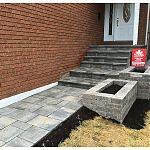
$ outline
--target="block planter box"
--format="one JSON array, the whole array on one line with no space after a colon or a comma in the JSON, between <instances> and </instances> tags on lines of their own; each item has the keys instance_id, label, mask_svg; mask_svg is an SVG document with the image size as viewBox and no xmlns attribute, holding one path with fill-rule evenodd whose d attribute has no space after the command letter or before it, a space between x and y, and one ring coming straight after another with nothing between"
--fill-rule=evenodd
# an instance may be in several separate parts
<instances>
[{"instance_id":1,"label":"block planter box","mask_svg":"<svg viewBox=\"0 0 150 150\"><path fill-rule=\"evenodd\" d=\"M119 79L130 80L134 81L138 81L138 85L137 96L138 99L150 99L150 67L146 68L142 70L138 70L137 68L133 67L128 67L128 68L124 70L119 73Z\"/></svg>"},{"instance_id":2,"label":"block planter box","mask_svg":"<svg viewBox=\"0 0 150 150\"><path fill-rule=\"evenodd\" d=\"M125 117L130 109L132 105L136 99L137 93L137 81L133 81L114 79L107 79L95 86L88 90L82 95L81 102L84 106L96 112L100 115L104 117L114 119L121 123L122 123Z\"/></svg>"}]
</instances>

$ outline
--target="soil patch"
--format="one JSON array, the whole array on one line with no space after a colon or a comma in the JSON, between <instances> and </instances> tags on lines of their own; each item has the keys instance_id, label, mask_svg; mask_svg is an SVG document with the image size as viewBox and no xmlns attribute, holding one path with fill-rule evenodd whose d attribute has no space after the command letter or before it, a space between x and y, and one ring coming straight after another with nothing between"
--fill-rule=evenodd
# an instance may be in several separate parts
<instances>
[{"instance_id":1,"label":"soil patch","mask_svg":"<svg viewBox=\"0 0 150 150\"><path fill-rule=\"evenodd\" d=\"M84 107L80 109L74 114L60 125L54 130L33 146L37 146L39 147L43 146L45 147L64 146L150 146L150 140L149 142L150 136L150 101L146 100L136 100L125 119L123 123L124 124L120 124L114 120L108 119L106 119L100 116L96 113Z\"/></svg>"},{"instance_id":2,"label":"soil patch","mask_svg":"<svg viewBox=\"0 0 150 150\"><path fill-rule=\"evenodd\" d=\"M134 68L131 72L144 73L146 70L146 68Z\"/></svg>"},{"instance_id":3,"label":"soil patch","mask_svg":"<svg viewBox=\"0 0 150 150\"><path fill-rule=\"evenodd\" d=\"M118 84L114 84L110 86L102 91L100 92L102 93L115 94L124 86L116 85Z\"/></svg>"}]
</instances>

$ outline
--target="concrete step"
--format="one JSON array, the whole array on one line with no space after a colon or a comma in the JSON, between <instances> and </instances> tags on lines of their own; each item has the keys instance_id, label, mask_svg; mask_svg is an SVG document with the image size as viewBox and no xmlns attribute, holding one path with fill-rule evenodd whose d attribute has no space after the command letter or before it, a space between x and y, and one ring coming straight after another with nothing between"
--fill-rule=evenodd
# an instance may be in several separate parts
<instances>
[{"instance_id":1,"label":"concrete step","mask_svg":"<svg viewBox=\"0 0 150 150\"><path fill-rule=\"evenodd\" d=\"M86 61L99 62L115 62L119 63L117 62L122 63L126 63L128 61L128 57L114 57L110 56L112 57L108 56L85 56L84 59Z\"/></svg>"},{"instance_id":2,"label":"concrete step","mask_svg":"<svg viewBox=\"0 0 150 150\"><path fill-rule=\"evenodd\" d=\"M96 47L94 48L90 48L91 52L93 50L106 51L120 51L131 52L132 49L130 48L124 48L126 47L122 48L115 48L109 47L103 48L105 47L99 48L100 47Z\"/></svg>"},{"instance_id":3,"label":"concrete step","mask_svg":"<svg viewBox=\"0 0 150 150\"><path fill-rule=\"evenodd\" d=\"M98 83L102 81L103 80L96 79L98 80L95 79L87 78L73 77L69 76L71 77L66 77L64 78L59 80L58 83L60 85L72 87L81 88L85 89L89 89L94 86Z\"/></svg>"},{"instance_id":4,"label":"concrete step","mask_svg":"<svg viewBox=\"0 0 150 150\"><path fill-rule=\"evenodd\" d=\"M146 48L146 45L90 45L90 47L89 45L90 49L99 48L105 48L106 49L113 48L116 49L114 48L119 49L126 49L139 48Z\"/></svg>"},{"instance_id":5,"label":"concrete step","mask_svg":"<svg viewBox=\"0 0 150 150\"><path fill-rule=\"evenodd\" d=\"M105 62L94 62L86 61L82 61L81 63L81 67L90 68L98 68L102 69L117 70L122 70L126 68L127 68L128 64L126 63L119 63Z\"/></svg>"},{"instance_id":6,"label":"concrete step","mask_svg":"<svg viewBox=\"0 0 150 150\"><path fill-rule=\"evenodd\" d=\"M87 56L102 56L117 57L129 57L131 53L130 51L125 51L121 50L115 51L109 51L103 50L105 51L95 50L91 50L87 51L86 57Z\"/></svg>"},{"instance_id":7,"label":"concrete step","mask_svg":"<svg viewBox=\"0 0 150 150\"><path fill-rule=\"evenodd\" d=\"M105 70L100 69L96 68L83 68L81 67L70 71L70 76L84 78L88 78L97 79L104 80L108 78L112 78L115 79L119 78L119 71Z\"/></svg>"}]
</instances>

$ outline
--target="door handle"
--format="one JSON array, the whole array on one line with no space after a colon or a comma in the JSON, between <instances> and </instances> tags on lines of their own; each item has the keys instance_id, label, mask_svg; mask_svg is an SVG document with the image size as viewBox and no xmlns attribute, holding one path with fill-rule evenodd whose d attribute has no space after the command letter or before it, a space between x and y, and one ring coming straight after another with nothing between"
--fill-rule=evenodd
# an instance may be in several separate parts
<instances>
[{"instance_id":1,"label":"door handle","mask_svg":"<svg viewBox=\"0 0 150 150\"><path fill-rule=\"evenodd\" d=\"M117 28L119 24L119 18L117 18Z\"/></svg>"}]
</instances>

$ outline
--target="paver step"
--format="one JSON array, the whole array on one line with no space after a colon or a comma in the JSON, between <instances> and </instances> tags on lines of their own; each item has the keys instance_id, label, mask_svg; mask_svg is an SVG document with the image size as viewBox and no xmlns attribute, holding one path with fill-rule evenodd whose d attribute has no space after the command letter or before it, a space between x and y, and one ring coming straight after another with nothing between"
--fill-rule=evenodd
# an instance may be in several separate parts
<instances>
[{"instance_id":1,"label":"paver step","mask_svg":"<svg viewBox=\"0 0 150 150\"><path fill-rule=\"evenodd\" d=\"M117 62L122 63L126 63L128 61L128 57L119 57L105 56L85 56L84 59L85 57L85 61L99 62L116 62L119 63Z\"/></svg>"},{"instance_id":2,"label":"paver step","mask_svg":"<svg viewBox=\"0 0 150 150\"><path fill-rule=\"evenodd\" d=\"M109 78L117 79L119 76L119 71L105 70L100 69L96 68L87 68L81 67L70 71L70 76L77 77L86 78L99 79L103 80Z\"/></svg>"},{"instance_id":3,"label":"paver step","mask_svg":"<svg viewBox=\"0 0 150 150\"><path fill-rule=\"evenodd\" d=\"M123 49L123 48L127 49L131 49L136 47L136 48L140 47L138 48L144 48L147 46L145 45L135 45L137 46L133 45L91 45L88 47L93 48L115 48L119 49L117 48Z\"/></svg>"},{"instance_id":4,"label":"paver step","mask_svg":"<svg viewBox=\"0 0 150 150\"><path fill-rule=\"evenodd\" d=\"M82 61L81 63L81 67L94 68L108 69L111 70L109 69L116 70L121 70L126 68L128 64L126 63L119 63L105 62L94 62L86 61Z\"/></svg>"},{"instance_id":5,"label":"paver step","mask_svg":"<svg viewBox=\"0 0 150 150\"><path fill-rule=\"evenodd\" d=\"M108 51L104 50L105 51L99 50L88 50L86 56L102 56L117 57L129 57L131 52L129 51L117 50L119 51L111 51L113 50Z\"/></svg>"},{"instance_id":6,"label":"paver step","mask_svg":"<svg viewBox=\"0 0 150 150\"><path fill-rule=\"evenodd\" d=\"M131 48L109 48L111 47L106 48L102 47L104 48L94 47L96 48L90 48L91 51L95 50L102 51L121 51L130 52L131 50Z\"/></svg>"},{"instance_id":7,"label":"paver step","mask_svg":"<svg viewBox=\"0 0 150 150\"><path fill-rule=\"evenodd\" d=\"M61 85L65 86L74 87L86 89L89 89L94 86L98 83L102 81L103 80L95 79L87 78L73 77L69 76L71 77L66 77L58 81L58 84Z\"/></svg>"}]
</instances>

